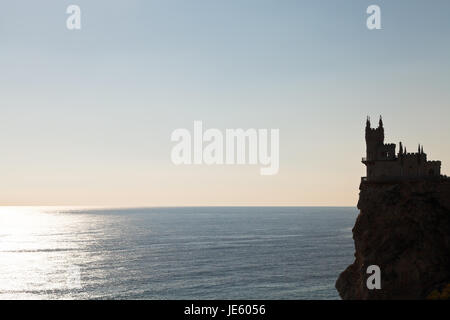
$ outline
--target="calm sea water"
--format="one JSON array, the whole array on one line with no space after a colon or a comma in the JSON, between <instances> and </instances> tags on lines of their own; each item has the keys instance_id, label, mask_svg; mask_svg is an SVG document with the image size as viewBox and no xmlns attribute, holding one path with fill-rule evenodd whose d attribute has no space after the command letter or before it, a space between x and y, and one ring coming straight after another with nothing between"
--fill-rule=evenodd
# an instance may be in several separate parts
<instances>
[{"instance_id":1,"label":"calm sea water","mask_svg":"<svg viewBox=\"0 0 450 320\"><path fill-rule=\"evenodd\" d=\"M358 212L355 208L265 207L164 208L138 209L84 209L4 207L0 211L0 299L339 299L334 284L338 276L353 260L354 248L350 232Z\"/></svg>"}]
</instances>

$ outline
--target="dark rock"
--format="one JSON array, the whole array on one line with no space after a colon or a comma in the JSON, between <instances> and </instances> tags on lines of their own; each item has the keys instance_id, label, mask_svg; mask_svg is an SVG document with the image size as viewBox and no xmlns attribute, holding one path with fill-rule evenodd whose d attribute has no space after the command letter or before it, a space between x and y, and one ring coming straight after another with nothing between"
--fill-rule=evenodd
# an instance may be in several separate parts
<instances>
[{"instance_id":1,"label":"dark rock","mask_svg":"<svg viewBox=\"0 0 450 320\"><path fill-rule=\"evenodd\" d=\"M336 287L342 299L424 299L431 296L431 292L435 296L450 284L450 179L443 179L439 181L427 181L388 183L378 183L362 182L360 186L360 194L358 205L360 211L353 229L353 237L355 244L355 262L341 273L336 283ZM366 285L366 281L369 276L366 272L368 265L378 265L381 270L381 289L369 290Z\"/></svg>"}]
</instances>

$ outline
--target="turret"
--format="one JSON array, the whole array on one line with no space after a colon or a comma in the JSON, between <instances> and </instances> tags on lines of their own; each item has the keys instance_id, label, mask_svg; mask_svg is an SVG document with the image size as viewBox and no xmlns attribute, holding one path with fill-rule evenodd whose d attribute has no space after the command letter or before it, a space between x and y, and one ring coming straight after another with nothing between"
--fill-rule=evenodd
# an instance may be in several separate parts
<instances>
[{"instance_id":1,"label":"turret","mask_svg":"<svg viewBox=\"0 0 450 320\"><path fill-rule=\"evenodd\" d=\"M366 118L366 156L362 160L366 167L366 181L370 182L375 181L402 181L417 180L440 179L441 161L428 161L423 145L418 142L417 152L408 153L407 148L400 140L398 153L396 156L396 145L392 143L384 143L384 130L382 117L380 115L378 127L372 129L370 118Z\"/></svg>"},{"instance_id":2,"label":"turret","mask_svg":"<svg viewBox=\"0 0 450 320\"><path fill-rule=\"evenodd\" d=\"M383 149L384 147L384 131L382 119L380 117L379 126L376 128L371 128L370 118L367 116L366 125L365 135L366 141L366 159L371 161L375 160L379 160L380 158L384 158L386 153Z\"/></svg>"}]
</instances>

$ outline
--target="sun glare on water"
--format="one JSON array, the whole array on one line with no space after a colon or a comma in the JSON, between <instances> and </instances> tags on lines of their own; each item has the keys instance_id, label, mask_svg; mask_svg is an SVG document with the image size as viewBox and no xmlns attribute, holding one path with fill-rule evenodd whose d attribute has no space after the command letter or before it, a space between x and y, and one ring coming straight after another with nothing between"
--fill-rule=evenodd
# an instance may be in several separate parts
<instances>
[{"instance_id":1,"label":"sun glare on water","mask_svg":"<svg viewBox=\"0 0 450 320\"><path fill-rule=\"evenodd\" d=\"M76 243L67 237L71 232L71 225L77 219L76 215L58 214L64 208L46 207L0 207L0 299L14 299L55 298L63 291L71 290L70 278L79 258L79 254L71 254L79 249Z\"/></svg>"}]
</instances>

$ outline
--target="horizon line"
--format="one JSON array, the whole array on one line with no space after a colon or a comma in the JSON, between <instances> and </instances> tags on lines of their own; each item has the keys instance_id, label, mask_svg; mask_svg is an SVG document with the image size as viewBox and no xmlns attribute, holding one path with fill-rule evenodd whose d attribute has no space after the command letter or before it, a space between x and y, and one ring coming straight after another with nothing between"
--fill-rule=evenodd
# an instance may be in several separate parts
<instances>
[{"instance_id":1,"label":"horizon line","mask_svg":"<svg viewBox=\"0 0 450 320\"><path fill-rule=\"evenodd\" d=\"M29 208L81 208L90 209L88 208L97 209L136 209L159 208L202 208L239 207L250 207L261 208L268 207L266 208L285 207L308 207L313 208L313 207L348 208L356 208L356 206L344 205L153 205L132 205L128 206L122 205L113 206L109 205L108 206L102 205L0 205L0 208L16 207Z\"/></svg>"}]
</instances>

